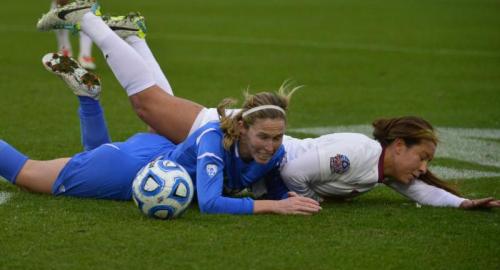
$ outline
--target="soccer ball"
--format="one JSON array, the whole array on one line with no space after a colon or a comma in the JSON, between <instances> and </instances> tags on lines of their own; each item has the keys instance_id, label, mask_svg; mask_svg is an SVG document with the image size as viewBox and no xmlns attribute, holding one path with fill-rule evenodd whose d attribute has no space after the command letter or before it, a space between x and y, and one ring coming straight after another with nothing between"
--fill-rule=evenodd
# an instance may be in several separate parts
<instances>
[{"instance_id":1,"label":"soccer ball","mask_svg":"<svg viewBox=\"0 0 500 270\"><path fill-rule=\"evenodd\" d=\"M194 189L192 181L189 175L182 166L172 161L159 159L150 163L143 168L139 172L133 182L132 189L132 197L135 203L142 212L149 216L160 219L171 219L180 216L186 210L193 198Z\"/></svg>"}]
</instances>

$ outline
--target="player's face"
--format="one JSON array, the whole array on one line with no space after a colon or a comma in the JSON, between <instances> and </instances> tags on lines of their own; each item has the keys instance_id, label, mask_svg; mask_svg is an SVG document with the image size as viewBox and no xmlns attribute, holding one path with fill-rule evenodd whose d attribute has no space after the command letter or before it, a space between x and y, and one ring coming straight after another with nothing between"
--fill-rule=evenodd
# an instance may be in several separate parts
<instances>
[{"instance_id":1,"label":"player's face","mask_svg":"<svg viewBox=\"0 0 500 270\"><path fill-rule=\"evenodd\" d=\"M427 172L429 162L433 159L436 148L436 145L432 142L428 140L424 140L419 144L408 147L402 140L398 139L395 143L394 171L392 176L398 181L407 184Z\"/></svg>"},{"instance_id":2,"label":"player's face","mask_svg":"<svg viewBox=\"0 0 500 270\"><path fill-rule=\"evenodd\" d=\"M243 158L252 159L259 163L267 163L281 145L285 130L286 125L284 119L257 119L254 124L247 128L244 127L242 122L240 122L240 131L241 135L240 146L240 154Z\"/></svg>"}]
</instances>

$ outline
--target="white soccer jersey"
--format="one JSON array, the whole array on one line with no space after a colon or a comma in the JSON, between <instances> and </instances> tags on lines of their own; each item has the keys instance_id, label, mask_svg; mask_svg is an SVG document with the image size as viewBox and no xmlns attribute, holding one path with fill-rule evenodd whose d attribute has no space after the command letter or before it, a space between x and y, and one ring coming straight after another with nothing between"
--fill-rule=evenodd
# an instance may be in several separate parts
<instances>
[{"instance_id":1,"label":"white soccer jersey","mask_svg":"<svg viewBox=\"0 0 500 270\"><path fill-rule=\"evenodd\" d=\"M383 158L384 151L378 142L364 135L355 133L337 133L322 136L317 138L300 140L288 137L284 140L287 161L282 164L281 175L289 189L303 195L320 201L325 197L352 197L369 191L382 182L396 191L408 198L425 205L458 207L465 199L454 195L440 188L428 184L420 180L414 180L408 185L383 178Z\"/></svg>"},{"instance_id":2,"label":"white soccer jersey","mask_svg":"<svg viewBox=\"0 0 500 270\"><path fill-rule=\"evenodd\" d=\"M379 167L379 161L382 151L380 144L364 135L353 133L337 133L322 136L317 138L300 140L291 138L284 140L287 160L284 164L281 171L282 178L290 189L302 195L319 200L323 197L350 197L370 190L378 184L380 176Z\"/></svg>"},{"instance_id":3,"label":"white soccer jersey","mask_svg":"<svg viewBox=\"0 0 500 270\"><path fill-rule=\"evenodd\" d=\"M327 197L352 197L371 190L381 182L385 184L408 198L424 205L458 207L465 199L454 195L444 190L426 183L420 180L415 180L407 185L394 181L383 180L383 173L382 169L383 153L381 145L376 141L362 134L354 133L333 133L316 138L302 139L285 136L283 142L286 153L285 159L282 163L281 175L285 183L291 191L320 201ZM211 121L219 120L216 109L210 108L201 111L192 127L191 132ZM227 113L235 113L237 110L227 110Z\"/></svg>"}]
</instances>

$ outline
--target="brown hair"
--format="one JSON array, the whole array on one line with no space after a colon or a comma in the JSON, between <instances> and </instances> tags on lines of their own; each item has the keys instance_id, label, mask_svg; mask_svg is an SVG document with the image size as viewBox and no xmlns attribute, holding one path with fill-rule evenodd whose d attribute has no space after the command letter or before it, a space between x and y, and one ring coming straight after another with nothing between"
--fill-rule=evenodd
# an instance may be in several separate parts
<instances>
[{"instance_id":1,"label":"brown hair","mask_svg":"<svg viewBox=\"0 0 500 270\"><path fill-rule=\"evenodd\" d=\"M436 145L438 144L438 139L434 129L430 123L420 117L412 116L401 117L375 120L372 124L374 128L373 137L385 148L398 138L402 139L408 147L420 144L424 140L430 141ZM422 175L418 178L426 183L445 190L458 196L458 192L455 187L437 177L428 169L425 174Z\"/></svg>"},{"instance_id":2,"label":"brown hair","mask_svg":"<svg viewBox=\"0 0 500 270\"><path fill-rule=\"evenodd\" d=\"M288 108L291 97L295 91L301 87L291 87L289 83L285 82L281 86L277 92L262 92L255 94L250 94L247 89L244 93L244 97L245 99L241 110L235 115L226 115L226 109L237 102L236 100L229 98L223 99L216 108L220 118L220 125L224 135L223 145L227 151L238 137L239 139L238 121L242 120L246 128L254 124L257 119L282 119L286 121L286 115L281 110L275 109L264 109L253 112L243 117L243 113L248 110L263 105L274 105L280 107L286 112Z\"/></svg>"}]
</instances>

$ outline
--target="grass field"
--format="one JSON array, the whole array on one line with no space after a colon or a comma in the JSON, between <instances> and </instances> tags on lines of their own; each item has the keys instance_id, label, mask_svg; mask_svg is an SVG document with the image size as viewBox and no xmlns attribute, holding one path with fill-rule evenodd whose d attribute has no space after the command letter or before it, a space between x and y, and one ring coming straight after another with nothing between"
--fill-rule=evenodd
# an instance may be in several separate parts
<instances>
[{"instance_id":1,"label":"grass field","mask_svg":"<svg viewBox=\"0 0 500 270\"><path fill-rule=\"evenodd\" d=\"M378 117L417 114L429 120L443 131L442 150L433 162L445 178L452 178L466 197L500 197L500 15L500 2L495 0L425 0L381 1L339 0L237 1L233 0L195 1L134 1L102 0L103 11L117 13L139 10L146 16L149 30L148 41L178 96L189 98L208 106L215 106L224 96L240 97L242 89L266 90L275 89L287 78L307 86L295 95L291 108L289 129L297 136L317 135L341 126L358 130ZM131 202L88 200L27 193L0 181L0 269L292 269L500 269L500 211L467 211L417 206L384 186L346 203L325 203L321 213L313 217L201 215L194 205L181 219L163 222L143 217ZM36 32L36 19L49 8L49 1L28 0L23 2L4 1L0 10L0 138L37 160L71 155L81 150L76 99L63 83L45 71L39 61L44 54L55 49L54 34ZM102 101L113 140L121 141L145 127L132 111L126 96L95 47L99 73L104 85Z\"/></svg>"}]
</instances>

